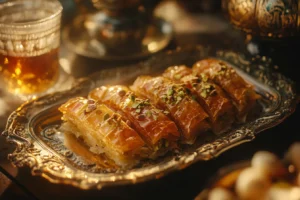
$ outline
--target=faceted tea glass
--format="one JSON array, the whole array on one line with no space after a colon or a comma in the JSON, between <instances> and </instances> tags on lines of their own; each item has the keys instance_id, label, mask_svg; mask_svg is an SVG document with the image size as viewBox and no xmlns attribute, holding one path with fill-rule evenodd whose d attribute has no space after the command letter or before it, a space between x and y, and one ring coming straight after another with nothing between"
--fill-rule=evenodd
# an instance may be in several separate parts
<instances>
[{"instance_id":1,"label":"faceted tea glass","mask_svg":"<svg viewBox=\"0 0 300 200\"><path fill-rule=\"evenodd\" d=\"M0 83L5 89L14 94L27 95L42 93L54 85L58 79L59 73L59 59L58 55L60 43L60 30L62 7L59 1L55 0L17 0L4 3L0 3L0 75L1 73Z\"/></svg>"}]
</instances>

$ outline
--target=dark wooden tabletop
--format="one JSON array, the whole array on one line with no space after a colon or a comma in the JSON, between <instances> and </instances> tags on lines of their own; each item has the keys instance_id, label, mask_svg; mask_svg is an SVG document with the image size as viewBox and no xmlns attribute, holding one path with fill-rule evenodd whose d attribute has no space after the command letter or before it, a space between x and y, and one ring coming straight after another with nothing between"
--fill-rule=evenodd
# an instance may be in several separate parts
<instances>
[{"instance_id":1,"label":"dark wooden tabletop","mask_svg":"<svg viewBox=\"0 0 300 200\"><path fill-rule=\"evenodd\" d=\"M300 133L298 126L300 115L298 108L293 115L288 118L279 125L273 128L269 129L258 135L254 141L240 145L224 153L218 157L208 162L198 162L180 171L175 172L160 179L134 185L120 186L87 191L77 189L71 186L49 183L46 179L36 176L31 176L30 170L27 167L18 169L14 168L6 159L7 153L14 148L6 144L3 137L0 137L0 168L2 172L0 175L0 182L5 179L6 183L0 186L7 188L0 198L5 199L21 198L26 199L106 199L193 199L205 186L208 180L223 166L242 160L249 159L257 150L268 150L282 156L291 144L296 141L300 141ZM173 40L167 49L172 49L178 46L194 44L215 45L221 48L230 48L234 50L249 53L249 46L245 42L245 35L231 27L221 14L215 13L211 14L200 13L196 14L187 14L183 20L173 22L176 32ZM295 81L297 87L300 83L299 74L295 73L299 65L299 51L291 49L300 41L295 41L282 45L254 40L250 45L258 49L261 55L266 55L272 58L279 67L279 71ZM73 54L69 51L63 48L62 57L70 61L71 66L70 71L74 77L81 77L108 67L113 67L126 64L127 63L104 63L97 60L87 59ZM179 28L182 26L186 28Z\"/></svg>"}]
</instances>

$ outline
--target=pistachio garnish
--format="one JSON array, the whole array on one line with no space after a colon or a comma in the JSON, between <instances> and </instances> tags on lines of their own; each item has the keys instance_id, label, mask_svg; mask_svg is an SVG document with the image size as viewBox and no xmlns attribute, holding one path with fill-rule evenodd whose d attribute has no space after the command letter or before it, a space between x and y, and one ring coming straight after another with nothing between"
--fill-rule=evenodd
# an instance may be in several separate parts
<instances>
[{"instance_id":1,"label":"pistachio garnish","mask_svg":"<svg viewBox=\"0 0 300 200\"><path fill-rule=\"evenodd\" d=\"M201 81L206 82L208 81L208 76L202 73L200 76L201 76Z\"/></svg>"},{"instance_id":2,"label":"pistachio garnish","mask_svg":"<svg viewBox=\"0 0 300 200\"><path fill-rule=\"evenodd\" d=\"M135 96L134 95L130 95L130 100L134 102L135 100Z\"/></svg>"},{"instance_id":3,"label":"pistachio garnish","mask_svg":"<svg viewBox=\"0 0 300 200\"><path fill-rule=\"evenodd\" d=\"M177 81L178 80L182 78L183 77L179 74L175 74L174 77Z\"/></svg>"},{"instance_id":4,"label":"pistachio garnish","mask_svg":"<svg viewBox=\"0 0 300 200\"><path fill-rule=\"evenodd\" d=\"M139 109L135 109L137 110L134 112L139 113L141 112L141 109L137 108Z\"/></svg>"},{"instance_id":5,"label":"pistachio garnish","mask_svg":"<svg viewBox=\"0 0 300 200\"><path fill-rule=\"evenodd\" d=\"M131 107L133 108L137 108L140 104L140 102L134 102Z\"/></svg>"},{"instance_id":6,"label":"pistachio garnish","mask_svg":"<svg viewBox=\"0 0 300 200\"><path fill-rule=\"evenodd\" d=\"M204 98L206 98L216 92L215 89L215 87L213 85L209 84L203 84L201 87L201 91L200 95Z\"/></svg>"},{"instance_id":7,"label":"pistachio garnish","mask_svg":"<svg viewBox=\"0 0 300 200\"><path fill-rule=\"evenodd\" d=\"M106 113L103 118L104 122L105 121L110 118L110 115L107 113Z\"/></svg>"},{"instance_id":8,"label":"pistachio garnish","mask_svg":"<svg viewBox=\"0 0 300 200\"><path fill-rule=\"evenodd\" d=\"M207 94L206 90L203 90L200 94L203 98L207 98Z\"/></svg>"},{"instance_id":9,"label":"pistachio garnish","mask_svg":"<svg viewBox=\"0 0 300 200\"><path fill-rule=\"evenodd\" d=\"M178 104L187 94L187 92L184 86L183 88L182 85L174 85L170 87L172 88L168 88L166 94L162 95L161 97L162 101L163 101L169 104L174 104L172 103Z\"/></svg>"},{"instance_id":10,"label":"pistachio garnish","mask_svg":"<svg viewBox=\"0 0 300 200\"><path fill-rule=\"evenodd\" d=\"M167 92L167 96L170 96L174 94L174 92L173 88L169 88Z\"/></svg>"},{"instance_id":11,"label":"pistachio garnish","mask_svg":"<svg viewBox=\"0 0 300 200\"><path fill-rule=\"evenodd\" d=\"M97 108L96 104L88 104L87 108L85 109L85 113L89 113L93 111Z\"/></svg>"},{"instance_id":12,"label":"pistachio garnish","mask_svg":"<svg viewBox=\"0 0 300 200\"><path fill-rule=\"evenodd\" d=\"M152 114L150 110L147 110L145 114L146 114L147 117L151 117Z\"/></svg>"}]
</instances>

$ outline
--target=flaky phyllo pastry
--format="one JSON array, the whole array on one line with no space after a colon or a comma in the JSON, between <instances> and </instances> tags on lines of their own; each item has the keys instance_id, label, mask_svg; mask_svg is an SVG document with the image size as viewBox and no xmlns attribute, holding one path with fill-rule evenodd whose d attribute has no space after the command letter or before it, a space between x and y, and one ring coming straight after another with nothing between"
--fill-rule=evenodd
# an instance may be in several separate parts
<instances>
[{"instance_id":1,"label":"flaky phyllo pastry","mask_svg":"<svg viewBox=\"0 0 300 200\"><path fill-rule=\"evenodd\" d=\"M169 67L162 75L174 81L179 83L183 83L184 86L205 110L208 113L210 122L214 133L219 134L224 132L228 130L231 126L234 120L233 106L231 102L221 88L217 85L208 79L207 75L197 76L193 75L192 69L182 65L183 66L177 66Z\"/></svg>"},{"instance_id":2,"label":"flaky phyllo pastry","mask_svg":"<svg viewBox=\"0 0 300 200\"><path fill-rule=\"evenodd\" d=\"M160 155L164 155L168 151L174 149L177 145L177 141L180 135L180 134L175 123L168 118L165 114L163 110L157 109L148 99L137 97L137 95L130 91L128 87L124 86L101 86L103 87L97 88L90 93L89 97L98 101L98 102L105 103L110 106L118 112L122 114L131 125L140 135L144 140L147 145L153 150L152 159Z\"/></svg>"},{"instance_id":3,"label":"flaky phyllo pastry","mask_svg":"<svg viewBox=\"0 0 300 200\"><path fill-rule=\"evenodd\" d=\"M225 62L215 59L207 59L198 62L194 64L193 69L194 74L201 76L207 76L209 80L211 80L217 84L222 87L222 88L228 95L231 98L232 102L236 109L237 115L237 120L241 122L245 122L249 111L255 107L256 101L259 97L255 92L253 86L245 81L232 67L228 66Z\"/></svg>"},{"instance_id":4,"label":"flaky phyllo pastry","mask_svg":"<svg viewBox=\"0 0 300 200\"><path fill-rule=\"evenodd\" d=\"M135 164L140 159L147 158L151 151L136 131L133 129L123 120L121 115L115 112L103 104L99 104L93 100L90 100L80 97L70 100L58 109L63 113L63 120L67 122L69 127L76 136L82 138L89 147L92 152L97 154L105 152L109 158L115 161L117 165L125 166Z\"/></svg>"},{"instance_id":5,"label":"flaky phyllo pastry","mask_svg":"<svg viewBox=\"0 0 300 200\"><path fill-rule=\"evenodd\" d=\"M120 85L102 86L91 91L87 98L79 97L71 99L59 108L63 115L63 129L73 134L81 141L95 154L103 154L122 168L130 168L147 159L156 159L170 152L179 150L184 145L193 145L197 139L202 140L206 134L215 134L219 135L229 130L235 122L244 122L249 112L254 109L259 95L254 91L254 87L248 83L231 67L221 61L213 59L207 59L196 63L192 68L183 65L170 67L160 76L156 77L146 76L139 76L130 87Z\"/></svg>"}]
</instances>

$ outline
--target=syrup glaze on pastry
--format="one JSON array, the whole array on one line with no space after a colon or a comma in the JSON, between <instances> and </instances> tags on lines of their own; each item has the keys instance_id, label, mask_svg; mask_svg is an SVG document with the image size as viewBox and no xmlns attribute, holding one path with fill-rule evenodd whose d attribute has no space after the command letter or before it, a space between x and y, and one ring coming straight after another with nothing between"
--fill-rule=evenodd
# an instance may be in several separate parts
<instances>
[{"instance_id":1,"label":"syrup glaze on pastry","mask_svg":"<svg viewBox=\"0 0 300 200\"><path fill-rule=\"evenodd\" d=\"M199 75L197 76L205 75L211 80L220 86L228 95L231 99L233 104L237 111L237 115L236 119L240 122L245 122L248 114L251 110L255 107L256 101L259 97L255 92L253 86L245 81L234 69L224 62L216 59L205 59L207 60L202 60L194 64L193 69L194 74Z\"/></svg>"},{"instance_id":2,"label":"syrup glaze on pastry","mask_svg":"<svg viewBox=\"0 0 300 200\"><path fill-rule=\"evenodd\" d=\"M160 155L163 155L167 152L177 147L177 141L180 136L180 134L175 123L168 118L163 112L162 110L158 109L147 99L139 97L131 91L125 86L118 85L114 86L104 86L97 88L90 92L89 97L101 103L103 103L109 106L127 118L132 126L140 135L149 146L151 148L155 151L152 156L154 158Z\"/></svg>"},{"instance_id":3,"label":"syrup glaze on pastry","mask_svg":"<svg viewBox=\"0 0 300 200\"><path fill-rule=\"evenodd\" d=\"M62 119L68 123L66 128L71 129L73 134L83 139L83 140L93 153L99 154L103 152L111 159L121 166L134 166L140 159L147 158L151 151L146 145L145 143L135 130L128 126L119 114L113 111L103 104L99 104L95 101L80 97L78 97L70 100L66 103L62 105L59 109L63 114L63 118Z\"/></svg>"},{"instance_id":4,"label":"syrup glaze on pastry","mask_svg":"<svg viewBox=\"0 0 300 200\"><path fill-rule=\"evenodd\" d=\"M198 136L207 131L210 127L207 121L208 117L207 113L203 109L187 92L186 88L167 79L168 78L161 77L139 76L130 88L138 94L147 98L158 107L164 110L169 113L171 117L176 123L181 130L182 134L181 141L183 143L189 144L193 144L197 137Z\"/></svg>"},{"instance_id":5,"label":"syrup glaze on pastry","mask_svg":"<svg viewBox=\"0 0 300 200\"><path fill-rule=\"evenodd\" d=\"M248 83L231 67L222 61L214 59L207 59L195 63L192 69L183 65L170 67L160 77L142 76L138 77L130 87L122 85L104 86L95 89L90 92L88 98L79 97L71 99L58 109L64 114L62 118L64 122L63 126L66 132L74 134L77 138L81 138L88 147L90 151L96 154L102 154L122 168L132 168L142 160L149 159L156 159L187 144L191 145L195 143L196 139L204 139L206 134L212 134L209 130L218 135L224 133L235 123L245 122L249 113L255 108L259 95L254 91L254 87Z\"/></svg>"},{"instance_id":6,"label":"syrup glaze on pastry","mask_svg":"<svg viewBox=\"0 0 300 200\"><path fill-rule=\"evenodd\" d=\"M172 80L178 83L183 83L186 88L190 91L195 99L196 99L209 115L212 128L213 132L217 134L221 134L229 129L234 121L234 116L233 107L231 102L221 88L208 79L205 75L200 76L194 76L192 73L192 69L182 65L180 66L173 66L168 68L163 74L163 76Z\"/></svg>"}]
</instances>

